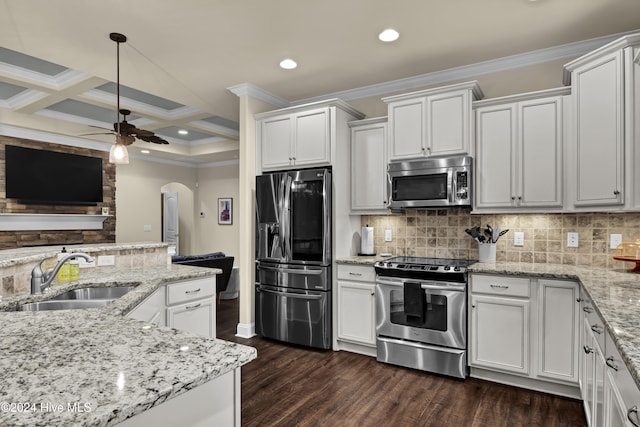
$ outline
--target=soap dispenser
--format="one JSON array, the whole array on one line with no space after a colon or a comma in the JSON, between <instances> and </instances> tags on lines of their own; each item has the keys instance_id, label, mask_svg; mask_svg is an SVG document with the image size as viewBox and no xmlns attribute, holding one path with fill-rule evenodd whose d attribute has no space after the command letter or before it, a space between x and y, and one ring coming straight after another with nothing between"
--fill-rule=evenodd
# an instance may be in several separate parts
<instances>
[{"instance_id":1,"label":"soap dispenser","mask_svg":"<svg viewBox=\"0 0 640 427\"><path fill-rule=\"evenodd\" d=\"M57 279L58 283L68 283L70 280L70 264L67 260L59 269L57 275ZM58 255L58 260L60 260L67 254L67 250L64 246L62 250Z\"/></svg>"}]
</instances>

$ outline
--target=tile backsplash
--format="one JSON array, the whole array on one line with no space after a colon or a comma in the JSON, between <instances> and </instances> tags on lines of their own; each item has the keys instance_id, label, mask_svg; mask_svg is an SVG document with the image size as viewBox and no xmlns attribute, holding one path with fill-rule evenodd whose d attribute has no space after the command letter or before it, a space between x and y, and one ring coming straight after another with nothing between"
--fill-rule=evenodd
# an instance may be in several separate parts
<instances>
[{"instance_id":1,"label":"tile backsplash","mask_svg":"<svg viewBox=\"0 0 640 427\"><path fill-rule=\"evenodd\" d=\"M463 230L479 225L483 230L488 225L510 230L498 240L496 247L496 260L533 263L552 263L583 266L593 266L613 268L629 268L634 265L611 259L615 250L609 248L610 234L622 234L622 241L631 241L640 238L640 212L620 213L515 214L471 214L468 208L454 208L439 210L412 210L386 215L362 215L361 220L362 226L368 225L374 228L374 248L377 254L386 252L396 255L478 259L478 243ZM567 247L567 232L577 232L579 236L579 248ZM516 231L524 232L524 246L514 246L514 235ZM392 230L392 242L384 242L385 230Z\"/></svg>"}]
</instances>

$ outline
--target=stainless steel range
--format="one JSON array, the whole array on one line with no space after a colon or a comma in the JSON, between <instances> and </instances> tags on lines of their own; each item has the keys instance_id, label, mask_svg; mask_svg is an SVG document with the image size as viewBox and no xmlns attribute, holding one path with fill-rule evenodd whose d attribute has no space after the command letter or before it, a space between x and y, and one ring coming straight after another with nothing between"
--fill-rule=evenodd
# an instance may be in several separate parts
<instances>
[{"instance_id":1,"label":"stainless steel range","mask_svg":"<svg viewBox=\"0 0 640 427\"><path fill-rule=\"evenodd\" d=\"M467 266L473 262L468 260L412 257L396 257L374 263L376 278L376 314L377 360L383 362L461 378L467 377Z\"/></svg>"}]
</instances>

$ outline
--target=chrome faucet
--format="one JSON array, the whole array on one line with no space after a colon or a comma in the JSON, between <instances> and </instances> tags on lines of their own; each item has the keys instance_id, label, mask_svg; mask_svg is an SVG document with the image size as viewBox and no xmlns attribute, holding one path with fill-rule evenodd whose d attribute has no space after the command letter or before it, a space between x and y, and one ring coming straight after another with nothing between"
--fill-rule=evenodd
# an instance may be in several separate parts
<instances>
[{"instance_id":1,"label":"chrome faucet","mask_svg":"<svg viewBox=\"0 0 640 427\"><path fill-rule=\"evenodd\" d=\"M83 258L88 262L92 262L93 258L87 254L83 253L69 253L59 259L55 267L45 272L42 269L42 265L45 260L40 261L33 269L31 275L31 294L39 294L49 289L54 278L64 263L69 260L75 258Z\"/></svg>"}]
</instances>

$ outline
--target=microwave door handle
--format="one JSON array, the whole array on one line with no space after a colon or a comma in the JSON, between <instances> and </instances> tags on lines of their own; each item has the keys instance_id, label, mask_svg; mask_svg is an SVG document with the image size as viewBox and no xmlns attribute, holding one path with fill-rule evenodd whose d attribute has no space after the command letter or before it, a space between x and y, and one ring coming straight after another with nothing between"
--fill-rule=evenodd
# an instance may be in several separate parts
<instances>
[{"instance_id":1,"label":"microwave door handle","mask_svg":"<svg viewBox=\"0 0 640 427\"><path fill-rule=\"evenodd\" d=\"M455 199L457 192L457 183L455 179L455 173L450 168L448 171L449 178L451 185L448 187L452 190L451 191L449 195L449 203L451 204L455 204Z\"/></svg>"}]
</instances>

